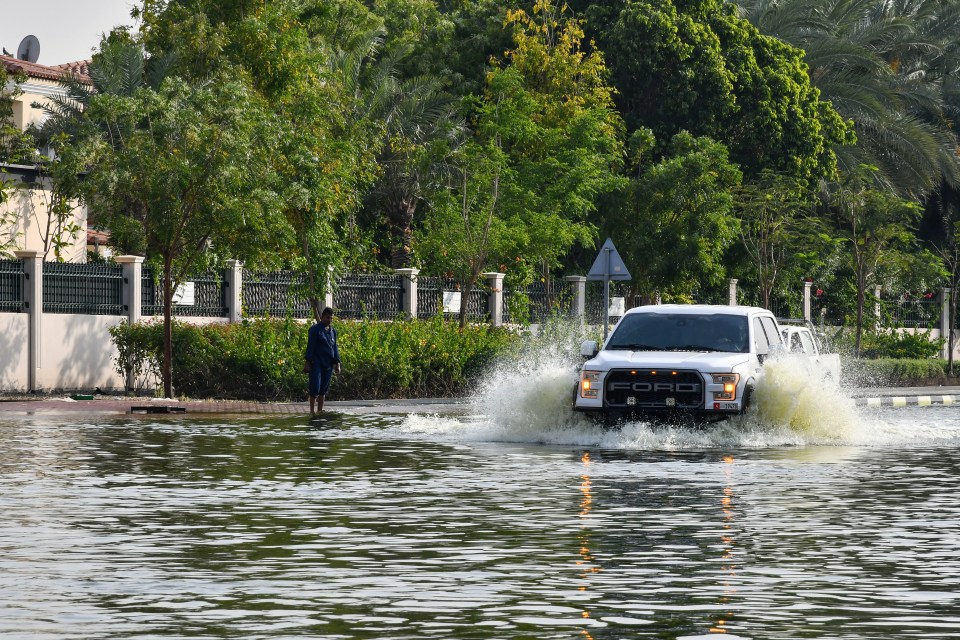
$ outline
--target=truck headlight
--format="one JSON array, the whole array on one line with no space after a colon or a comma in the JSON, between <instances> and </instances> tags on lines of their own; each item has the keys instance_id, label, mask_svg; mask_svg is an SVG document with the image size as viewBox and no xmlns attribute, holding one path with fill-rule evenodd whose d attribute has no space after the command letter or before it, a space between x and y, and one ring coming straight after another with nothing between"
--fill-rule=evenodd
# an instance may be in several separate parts
<instances>
[{"instance_id":1,"label":"truck headlight","mask_svg":"<svg viewBox=\"0 0 960 640\"><path fill-rule=\"evenodd\" d=\"M715 373L711 375L713 384L723 384L723 391L713 391L713 397L715 401L731 401L736 400L737 389L739 381L740 375L735 373Z\"/></svg>"},{"instance_id":2,"label":"truck headlight","mask_svg":"<svg viewBox=\"0 0 960 640\"><path fill-rule=\"evenodd\" d=\"M598 390L600 376L601 372L595 371L584 370L581 375L580 390L580 394L582 398L597 398L599 389Z\"/></svg>"}]
</instances>

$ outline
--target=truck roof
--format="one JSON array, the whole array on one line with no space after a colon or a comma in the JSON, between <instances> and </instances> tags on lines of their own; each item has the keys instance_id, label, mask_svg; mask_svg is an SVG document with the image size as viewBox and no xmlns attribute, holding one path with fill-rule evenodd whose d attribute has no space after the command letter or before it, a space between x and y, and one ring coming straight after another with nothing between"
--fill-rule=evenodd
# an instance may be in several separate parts
<instances>
[{"instance_id":1,"label":"truck roof","mask_svg":"<svg viewBox=\"0 0 960 640\"><path fill-rule=\"evenodd\" d=\"M663 304L659 305L647 305L631 308L624 315L630 315L636 313L661 313L684 314L698 314L721 313L728 315L748 316L760 313L772 315L770 311L759 307L722 305L694 304Z\"/></svg>"}]
</instances>

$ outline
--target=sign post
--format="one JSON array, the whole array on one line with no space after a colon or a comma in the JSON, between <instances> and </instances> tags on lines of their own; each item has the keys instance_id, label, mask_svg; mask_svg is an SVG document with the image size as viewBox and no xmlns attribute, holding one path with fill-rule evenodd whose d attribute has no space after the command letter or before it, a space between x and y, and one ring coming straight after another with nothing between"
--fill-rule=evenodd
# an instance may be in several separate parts
<instances>
[{"instance_id":1,"label":"sign post","mask_svg":"<svg viewBox=\"0 0 960 640\"><path fill-rule=\"evenodd\" d=\"M602 280L604 284L604 343L607 339L609 324L609 280L630 280L631 276L611 239L607 238L587 276L587 280Z\"/></svg>"}]
</instances>

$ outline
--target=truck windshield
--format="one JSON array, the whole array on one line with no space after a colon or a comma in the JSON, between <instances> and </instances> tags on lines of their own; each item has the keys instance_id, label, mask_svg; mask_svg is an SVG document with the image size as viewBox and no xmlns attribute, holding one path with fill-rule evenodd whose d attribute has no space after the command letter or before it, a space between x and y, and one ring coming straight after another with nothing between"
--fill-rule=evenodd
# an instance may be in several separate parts
<instances>
[{"instance_id":1,"label":"truck windshield","mask_svg":"<svg viewBox=\"0 0 960 640\"><path fill-rule=\"evenodd\" d=\"M748 322L745 316L722 314L698 314L638 313L625 316L607 342L604 349L626 350L691 351L749 353L748 338Z\"/></svg>"}]
</instances>

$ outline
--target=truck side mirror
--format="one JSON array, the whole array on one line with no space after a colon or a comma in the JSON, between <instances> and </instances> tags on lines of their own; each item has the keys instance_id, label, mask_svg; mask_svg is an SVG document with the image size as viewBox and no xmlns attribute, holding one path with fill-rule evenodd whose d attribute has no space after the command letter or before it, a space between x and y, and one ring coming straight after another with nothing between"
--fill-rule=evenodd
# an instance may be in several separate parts
<instances>
[{"instance_id":1,"label":"truck side mirror","mask_svg":"<svg viewBox=\"0 0 960 640\"><path fill-rule=\"evenodd\" d=\"M586 358L593 358L598 352L598 346L596 341L590 340L581 342L581 355Z\"/></svg>"}]
</instances>

